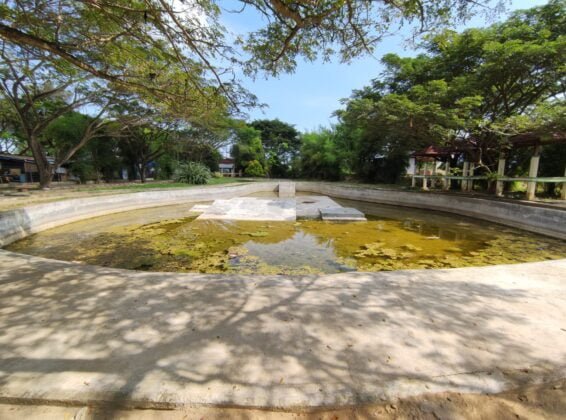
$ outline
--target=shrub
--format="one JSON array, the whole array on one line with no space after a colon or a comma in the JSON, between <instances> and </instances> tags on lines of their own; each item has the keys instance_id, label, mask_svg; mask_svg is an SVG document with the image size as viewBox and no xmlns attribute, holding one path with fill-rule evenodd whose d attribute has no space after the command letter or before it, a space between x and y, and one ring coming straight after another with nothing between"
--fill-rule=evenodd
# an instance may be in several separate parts
<instances>
[{"instance_id":1,"label":"shrub","mask_svg":"<svg viewBox=\"0 0 566 420\"><path fill-rule=\"evenodd\" d=\"M224 177L222 173L217 171L214 171L216 172L212 172L214 173L212 174L214 178L222 178Z\"/></svg>"},{"instance_id":2,"label":"shrub","mask_svg":"<svg viewBox=\"0 0 566 420\"><path fill-rule=\"evenodd\" d=\"M84 161L77 160L71 164L71 169L73 174L79 178L81 183L85 183L85 182L94 180L98 180L98 174L94 166Z\"/></svg>"},{"instance_id":3,"label":"shrub","mask_svg":"<svg viewBox=\"0 0 566 420\"><path fill-rule=\"evenodd\" d=\"M206 184L210 179L212 175L210 169L205 165L201 163L195 162L191 162L184 164L180 164L175 172L174 177L175 182L182 182L190 184Z\"/></svg>"},{"instance_id":4,"label":"shrub","mask_svg":"<svg viewBox=\"0 0 566 420\"><path fill-rule=\"evenodd\" d=\"M260 163L260 162L256 160L252 160L246 167L244 172L246 176L255 177L261 177L265 176L265 171L263 167Z\"/></svg>"}]
</instances>

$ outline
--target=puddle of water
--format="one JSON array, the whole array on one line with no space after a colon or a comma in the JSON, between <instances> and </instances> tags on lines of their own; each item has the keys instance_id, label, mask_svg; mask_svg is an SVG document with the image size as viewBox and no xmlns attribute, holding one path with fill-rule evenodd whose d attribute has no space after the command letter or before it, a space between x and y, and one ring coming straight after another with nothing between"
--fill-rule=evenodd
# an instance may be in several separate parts
<instances>
[{"instance_id":1,"label":"puddle of water","mask_svg":"<svg viewBox=\"0 0 566 420\"><path fill-rule=\"evenodd\" d=\"M429 268L449 268L535 261L566 258L566 242L497 225L441 213L341 200L335 200L344 206L357 208L368 216L368 222L338 223L316 221L272 222L196 220L188 211L195 203L141 210L95 218L45 231L12 244L6 249L44 257L114 267L151 271L165 271L256 274L301 274Z\"/></svg>"}]
</instances>

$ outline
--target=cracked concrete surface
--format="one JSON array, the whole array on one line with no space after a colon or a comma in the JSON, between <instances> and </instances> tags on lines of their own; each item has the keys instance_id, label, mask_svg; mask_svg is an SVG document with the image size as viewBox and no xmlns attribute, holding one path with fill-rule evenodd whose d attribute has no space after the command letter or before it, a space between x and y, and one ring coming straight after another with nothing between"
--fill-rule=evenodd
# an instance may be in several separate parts
<instances>
[{"instance_id":1,"label":"cracked concrete surface","mask_svg":"<svg viewBox=\"0 0 566 420\"><path fill-rule=\"evenodd\" d=\"M167 273L144 273L67 263L0 251L0 402L117 403L131 407L171 407L192 404L281 407L359 404L439 391L496 392L513 387L527 371L531 380L565 377L566 350L566 260L515 265L445 270L422 270L381 273L351 273L322 276L234 276Z\"/></svg>"}]
</instances>

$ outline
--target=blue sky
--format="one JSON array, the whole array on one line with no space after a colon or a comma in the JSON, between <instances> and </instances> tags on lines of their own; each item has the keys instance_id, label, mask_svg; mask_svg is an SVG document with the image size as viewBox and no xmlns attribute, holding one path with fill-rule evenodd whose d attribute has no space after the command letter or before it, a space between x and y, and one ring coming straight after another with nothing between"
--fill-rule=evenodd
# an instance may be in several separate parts
<instances>
[{"instance_id":1,"label":"blue sky","mask_svg":"<svg viewBox=\"0 0 566 420\"><path fill-rule=\"evenodd\" d=\"M337 58L330 63L314 62L300 62L294 74L286 74L277 78L259 79L241 78L245 87L258 96L260 102L267 104L268 108L248 112L250 120L266 118L276 118L294 125L301 131L310 130L329 125L334 121L331 117L332 112L340 107L339 99L348 97L353 89L358 89L368 84L370 80L378 76L382 69L379 59L384 55L392 52L404 56L409 56L418 53L403 40L410 31L406 30L397 35L388 38L376 47L375 57L360 58L349 64L340 64ZM242 33L258 26L258 16L254 13L243 13L241 14L225 14L223 20L227 27L235 32ZM522 9L547 4L547 0L512 0L508 10ZM486 26L490 23L483 17L476 17L465 25L455 28L460 31L466 27L477 27ZM227 1L221 3L225 9L238 9L237 4ZM503 20L506 15L500 15L497 20Z\"/></svg>"}]
</instances>

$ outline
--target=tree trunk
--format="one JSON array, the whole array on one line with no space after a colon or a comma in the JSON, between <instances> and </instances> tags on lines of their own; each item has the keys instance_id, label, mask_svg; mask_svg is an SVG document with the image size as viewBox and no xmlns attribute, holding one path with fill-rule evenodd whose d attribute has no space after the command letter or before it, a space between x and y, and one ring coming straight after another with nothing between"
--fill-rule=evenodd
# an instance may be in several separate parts
<instances>
[{"instance_id":1,"label":"tree trunk","mask_svg":"<svg viewBox=\"0 0 566 420\"><path fill-rule=\"evenodd\" d=\"M35 136L31 135L28 139L29 145L37 167L39 175L40 181L40 189L49 189L52 179L52 166L49 162L46 155L44 150Z\"/></svg>"},{"instance_id":2,"label":"tree trunk","mask_svg":"<svg viewBox=\"0 0 566 420\"><path fill-rule=\"evenodd\" d=\"M139 164L139 170L141 183L145 183L146 181L146 173L145 175L146 167L147 163L143 163Z\"/></svg>"}]
</instances>

